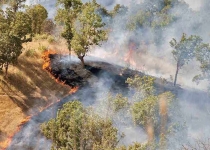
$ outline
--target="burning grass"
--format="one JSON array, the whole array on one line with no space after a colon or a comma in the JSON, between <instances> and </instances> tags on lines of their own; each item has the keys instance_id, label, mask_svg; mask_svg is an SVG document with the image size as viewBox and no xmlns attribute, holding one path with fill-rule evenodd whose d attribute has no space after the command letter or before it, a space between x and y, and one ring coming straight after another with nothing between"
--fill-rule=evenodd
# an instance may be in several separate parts
<instances>
[{"instance_id":1,"label":"burning grass","mask_svg":"<svg viewBox=\"0 0 210 150\"><path fill-rule=\"evenodd\" d=\"M41 45L44 45L46 47L50 47L55 48L59 46L59 44L53 45L49 45L48 41L42 40L44 41L34 42L28 43L24 45L24 50L19 59L18 64L11 66L10 65L8 78L4 78L2 73L0 76L0 137L0 149L3 149L7 147L11 141L11 139L20 129L22 125L26 123L30 119L31 115L35 114L43 110L49 105L58 101L63 97L67 95L71 89L69 86L63 86L62 84L58 84L54 79L50 78L48 73L42 69L43 59L41 58L42 52L37 48ZM36 57L28 57L25 52L33 48L33 55ZM60 44L60 48L64 48L64 46Z\"/></svg>"}]
</instances>

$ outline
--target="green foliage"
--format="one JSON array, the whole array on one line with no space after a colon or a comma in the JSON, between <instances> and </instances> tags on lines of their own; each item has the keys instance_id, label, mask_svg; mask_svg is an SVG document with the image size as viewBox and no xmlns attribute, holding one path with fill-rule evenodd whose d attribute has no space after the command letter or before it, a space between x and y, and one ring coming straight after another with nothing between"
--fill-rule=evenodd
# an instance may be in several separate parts
<instances>
[{"instance_id":1,"label":"green foliage","mask_svg":"<svg viewBox=\"0 0 210 150\"><path fill-rule=\"evenodd\" d=\"M122 146L115 149L116 150L147 150L149 148L147 144L141 144L136 142L131 145L129 145L126 149L126 146Z\"/></svg>"},{"instance_id":2,"label":"green foliage","mask_svg":"<svg viewBox=\"0 0 210 150\"><path fill-rule=\"evenodd\" d=\"M48 39L48 34L35 34L33 40L37 41L41 40L45 40Z\"/></svg>"},{"instance_id":3,"label":"green foliage","mask_svg":"<svg viewBox=\"0 0 210 150\"><path fill-rule=\"evenodd\" d=\"M48 19L47 19L43 22L41 32L45 34L52 34L56 26L53 21L54 20Z\"/></svg>"},{"instance_id":4,"label":"green foliage","mask_svg":"<svg viewBox=\"0 0 210 150\"><path fill-rule=\"evenodd\" d=\"M21 12L17 12L15 15L15 21L11 22L11 25L13 29L13 33L12 34L21 39L27 41L25 42L32 40L30 39L26 39L27 34L30 34L32 32L31 25L31 20L29 16L25 13Z\"/></svg>"},{"instance_id":5,"label":"green foliage","mask_svg":"<svg viewBox=\"0 0 210 150\"><path fill-rule=\"evenodd\" d=\"M30 21L31 21L29 17L26 13L22 12L13 13L10 9L5 10L7 11L0 10L0 21L1 19L0 26L0 33L10 34L11 35L16 36L16 37L21 39L23 43L24 42L29 40L30 39L26 39L26 35L30 33L31 31Z\"/></svg>"},{"instance_id":6,"label":"green foliage","mask_svg":"<svg viewBox=\"0 0 210 150\"><path fill-rule=\"evenodd\" d=\"M161 28L163 29L173 23L174 19L174 16L169 13L172 7L175 3L179 3L181 4L183 2L179 2L176 0L156 0L154 1L145 1L141 4L142 6L142 8L137 10L135 14L135 15L130 16L129 19L127 26L128 29L134 31L132 30L136 30L140 28L149 28L154 29Z\"/></svg>"},{"instance_id":7,"label":"green foliage","mask_svg":"<svg viewBox=\"0 0 210 150\"><path fill-rule=\"evenodd\" d=\"M159 121L158 123L159 113L161 114L163 112L158 112L162 110L159 110L161 106L159 105L160 99L164 99L166 101L166 105L165 107L171 112L166 112L169 117L173 115L176 112L174 112L177 108L177 103L175 100L175 96L170 92L166 92L156 96L152 95L150 95L144 99L138 102L135 102L131 107L132 116L135 124L146 126L150 123L152 122L152 124L160 125Z\"/></svg>"},{"instance_id":8,"label":"green foliage","mask_svg":"<svg viewBox=\"0 0 210 150\"><path fill-rule=\"evenodd\" d=\"M113 108L115 112L116 112L128 106L128 98L122 96L124 95L120 94L117 94L113 99L112 104L113 102Z\"/></svg>"},{"instance_id":9,"label":"green foliage","mask_svg":"<svg viewBox=\"0 0 210 150\"><path fill-rule=\"evenodd\" d=\"M10 9L5 10L7 11L0 10L0 35L1 33L0 42L0 64L1 68L5 67L6 73L7 76L7 72L9 64L17 62L17 60L19 56L22 52L22 43L29 41L30 41L30 37L29 39L26 38L27 36L31 31L30 21L31 21L28 15L22 12L14 12Z\"/></svg>"},{"instance_id":10,"label":"green foliage","mask_svg":"<svg viewBox=\"0 0 210 150\"><path fill-rule=\"evenodd\" d=\"M196 57L197 59L200 63L200 67L202 74L200 74L194 77L193 80L195 82L199 83L200 80L207 79L209 82L210 80L210 46L209 44L205 44L203 42L197 50L196 53Z\"/></svg>"},{"instance_id":11,"label":"green foliage","mask_svg":"<svg viewBox=\"0 0 210 150\"><path fill-rule=\"evenodd\" d=\"M73 37L73 25L78 15L78 14L81 10L82 3L81 0L58 0L57 3L59 7L58 11L57 9L57 14L55 18L56 22L60 24L64 25L64 28L62 33L60 34L66 39L68 46L68 48L71 54L71 41Z\"/></svg>"},{"instance_id":12,"label":"green foliage","mask_svg":"<svg viewBox=\"0 0 210 150\"><path fill-rule=\"evenodd\" d=\"M49 35L47 39L48 42L50 43L54 43L55 42L55 38L53 36Z\"/></svg>"},{"instance_id":13,"label":"green foliage","mask_svg":"<svg viewBox=\"0 0 210 150\"><path fill-rule=\"evenodd\" d=\"M71 42L72 47L74 51L77 55L80 60L82 61L82 65L84 66L84 61L83 59L87 53L90 49L90 46L95 45L100 45L100 42L106 39L106 32L107 31L103 30L104 23L102 21L101 17L95 12L97 7L96 8L97 5L93 2L89 2L85 4L84 4L82 8L82 12L78 15L78 19L79 23L77 24L75 24L75 29L73 38Z\"/></svg>"},{"instance_id":14,"label":"green foliage","mask_svg":"<svg viewBox=\"0 0 210 150\"><path fill-rule=\"evenodd\" d=\"M47 34L36 34L33 39L35 41L39 41L46 40L50 43L56 42L55 41L55 40L54 36Z\"/></svg>"},{"instance_id":15,"label":"green foliage","mask_svg":"<svg viewBox=\"0 0 210 150\"><path fill-rule=\"evenodd\" d=\"M38 50L42 52L46 51L47 49L47 47L43 45L39 45Z\"/></svg>"},{"instance_id":16,"label":"green foliage","mask_svg":"<svg viewBox=\"0 0 210 150\"><path fill-rule=\"evenodd\" d=\"M187 38L186 34L183 33L183 34L180 41L178 43L176 39L172 39L170 42L170 44L173 49L172 53L174 58L176 62L176 72L174 82L174 86L176 85L177 77L179 70L193 58L195 57L195 53L196 51L199 47L202 41L202 40L199 36L193 35Z\"/></svg>"},{"instance_id":17,"label":"green foliage","mask_svg":"<svg viewBox=\"0 0 210 150\"><path fill-rule=\"evenodd\" d=\"M123 5L117 4L116 4L113 10L113 11L110 12L111 16L114 17L117 15L125 15L127 13L128 9L129 8Z\"/></svg>"},{"instance_id":18,"label":"green foliage","mask_svg":"<svg viewBox=\"0 0 210 150\"><path fill-rule=\"evenodd\" d=\"M167 145L171 145L174 143L169 140L171 135L177 138L177 137L181 139L179 132L184 132L185 127L183 122L175 122L170 120L170 118L180 118L181 111L179 109L178 102L175 97L171 92L165 92L158 95L153 91L155 91L154 86L154 78L149 77L145 76L141 77L136 75L134 78L128 78L127 81L128 85L136 90L131 100L135 102L129 104L130 111L135 125L143 126L148 135L151 141L147 144L146 148L153 149L166 149ZM145 95L145 91L147 91Z\"/></svg>"},{"instance_id":19,"label":"green foliage","mask_svg":"<svg viewBox=\"0 0 210 150\"><path fill-rule=\"evenodd\" d=\"M19 9L24 7L24 4L23 3L27 0L3 0L3 2L1 3L5 4L9 4L9 5L13 11L13 12L17 12L18 10Z\"/></svg>"},{"instance_id":20,"label":"green foliage","mask_svg":"<svg viewBox=\"0 0 210 150\"><path fill-rule=\"evenodd\" d=\"M148 125L149 121L155 122L157 120L156 115L158 109L157 104L158 106L158 97L156 96L150 96L145 99L139 102L135 102L132 107L131 110L132 108L132 113L133 119L135 124L141 124L145 126L146 127Z\"/></svg>"},{"instance_id":21,"label":"green foliage","mask_svg":"<svg viewBox=\"0 0 210 150\"><path fill-rule=\"evenodd\" d=\"M30 49L26 51L25 54L26 57L36 57L37 56L36 53L35 49Z\"/></svg>"},{"instance_id":22,"label":"green foliage","mask_svg":"<svg viewBox=\"0 0 210 150\"><path fill-rule=\"evenodd\" d=\"M117 129L113 127L111 120L106 120L95 114L89 109L83 107L79 101L75 101L64 104L63 108L59 111L56 118L49 121L41 125L41 129L45 136L53 141L52 149L60 149L64 150L75 149L95 150L104 149L109 149L111 150L115 148L118 142L117 139Z\"/></svg>"},{"instance_id":23,"label":"green foliage","mask_svg":"<svg viewBox=\"0 0 210 150\"><path fill-rule=\"evenodd\" d=\"M141 92L144 96L145 97L149 96L154 94L155 90L154 88L154 84L155 78L154 78L150 76L144 76L142 77L137 75L133 78L128 78L126 82L127 83L128 83L130 87L134 88L139 92Z\"/></svg>"},{"instance_id":24,"label":"green foliage","mask_svg":"<svg viewBox=\"0 0 210 150\"><path fill-rule=\"evenodd\" d=\"M22 47L22 43L20 39L14 36L5 34L1 34L0 39L0 62L1 68L5 67L7 72L8 66L9 64L17 62L17 60L18 56L21 54Z\"/></svg>"},{"instance_id":25,"label":"green foliage","mask_svg":"<svg viewBox=\"0 0 210 150\"><path fill-rule=\"evenodd\" d=\"M179 69L185 64L189 62L194 56L196 50L200 45L202 41L202 40L199 36L193 35L192 35L189 37L187 37L187 35L183 33L183 34L180 41L178 43L176 39L172 39L170 42L170 44L173 49L172 53L179 67Z\"/></svg>"},{"instance_id":26,"label":"green foliage","mask_svg":"<svg viewBox=\"0 0 210 150\"><path fill-rule=\"evenodd\" d=\"M48 12L47 11L42 5L38 4L39 5L34 5L27 8L26 11L29 16L30 16L32 23L31 22L32 30L32 35L39 34L41 34L42 29L42 25L43 25L45 20L46 20L48 16Z\"/></svg>"}]
</instances>

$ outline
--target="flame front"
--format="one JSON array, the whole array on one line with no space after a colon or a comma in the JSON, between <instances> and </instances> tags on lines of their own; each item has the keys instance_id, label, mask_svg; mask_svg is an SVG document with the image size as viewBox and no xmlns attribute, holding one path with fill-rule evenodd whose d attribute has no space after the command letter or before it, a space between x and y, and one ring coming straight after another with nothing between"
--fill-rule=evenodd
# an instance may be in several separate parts
<instances>
[{"instance_id":1,"label":"flame front","mask_svg":"<svg viewBox=\"0 0 210 150\"><path fill-rule=\"evenodd\" d=\"M136 68L136 64L134 60L133 61L133 57L134 53L133 55L134 51L135 47L136 47L135 43L130 43L129 47L129 51L128 52L124 58L124 61L130 65L131 65Z\"/></svg>"},{"instance_id":2,"label":"flame front","mask_svg":"<svg viewBox=\"0 0 210 150\"><path fill-rule=\"evenodd\" d=\"M73 94L77 92L79 88L78 86L73 88L72 88L69 93L69 94Z\"/></svg>"},{"instance_id":3,"label":"flame front","mask_svg":"<svg viewBox=\"0 0 210 150\"><path fill-rule=\"evenodd\" d=\"M51 70L51 66L50 57L49 56L53 54L55 54L57 53L53 50L47 50L43 53L42 57L44 61L43 68L45 70L49 70L47 69Z\"/></svg>"},{"instance_id":4,"label":"flame front","mask_svg":"<svg viewBox=\"0 0 210 150\"><path fill-rule=\"evenodd\" d=\"M51 64L50 55L52 55L56 54L56 52L52 50L48 50L44 52L42 58L44 59L44 63L42 68L45 70L47 70L50 74L50 75L56 82L60 84L65 85L65 81L62 81L58 78L54 78L52 74L51 73ZM2 150L6 150L11 143L14 137L22 128L25 124L29 122L32 117L32 116L28 116L22 120L18 126L17 129L14 134L10 135L4 142L0 142ZM38 113L33 115L34 116L36 116L41 112L42 112L50 107L55 104L60 102L62 100L60 99L59 99L55 102L53 102L49 104L45 107L40 110L39 111ZM72 87L69 93L69 94L73 94L77 92L79 88L79 86L75 86L77 87Z\"/></svg>"}]
</instances>

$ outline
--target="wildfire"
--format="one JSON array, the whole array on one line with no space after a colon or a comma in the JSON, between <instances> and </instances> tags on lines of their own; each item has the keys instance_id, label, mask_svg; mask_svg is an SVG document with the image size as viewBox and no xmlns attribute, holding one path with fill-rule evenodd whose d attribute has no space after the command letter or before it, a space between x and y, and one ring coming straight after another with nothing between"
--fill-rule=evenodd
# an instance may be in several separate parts
<instances>
[{"instance_id":1,"label":"wildfire","mask_svg":"<svg viewBox=\"0 0 210 150\"><path fill-rule=\"evenodd\" d=\"M52 78L54 78L56 82L60 84L65 85L65 81L62 81L58 78L53 77L53 74L51 74L51 64L50 55L52 55L56 54L56 51L52 50L48 50L44 52L42 58L44 59L44 63L42 68L45 70L46 70L50 73ZM16 132L8 137L4 142L0 142L0 143L2 147L0 147L0 148L4 148L1 150L6 150L7 148L11 143L13 139L16 134L17 133L21 130L24 125L29 122L32 117L32 116L28 116L22 120L18 126ZM47 109L53 105L60 102L62 100L60 99L59 99L55 102L53 102L49 104L45 107L40 110L38 110L40 111L36 114L32 115L34 116L38 115L38 113L43 112L43 111ZM75 86L77 87L72 87L69 93L69 94L73 94L77 92L79 88L79 86Z\"/></svg>"},{"instance_id":2,"label":"wildfire","mask_svg":"<svg viewBox=\"0 0 210 150\"><path fill-rule=\"evenodd\" d=\"M129 64L136 68L137 65L136 64L134 60L133 59L134 54L133 53L136 46L135 47L135 43L131 43L129 46L129 50L125 57L124 56L124 61Z\"/></svg>"},{"instance_id":3,"label":"wildfire","mask_svg":"<svg viewBox=\"0 0 210 150\"><path fill-rule=\"evenodd\" d=\"M48 71L50 73L50 77L54 79L57 83L64 85L65 85L65 82L67 81L61 81L59 78L58 76L58 78L54 77L53 73L52 75L52 71L51 64L50 55L54 55L57 54L55 50L48 50L44 52L42 56L42 57L44 61L44 63L42 67L43 69Z\"/></svg>"},{"instance_id":4,"label":"wildfire","mask_svg":"<svg viewBox=\"0 0 210 150\"><path fill-rule=\"evenodd\" d=\"M79 88L78 86L73 88L72 88L69 93L69 94L73 94L77 92Z\"/></svg>"},{"instance_id":5,"label":"wildfire","mask_svg":"<svg viewBox=\"0 0 210 150\"><path fill-rule=\"evenodd\" d=\"M8 137L7 140L3 141L5 142L0 142L1 146L0 148L2 148L2 150L6 150L8 146L8 144L9 146L12 140L14 135L12 135Z\"/></svg>"},{"instance_id":6,"label":"wildfire","mask_svg":"<svg viewBox=\"0 0 210 150\"><path fill-rule=\"evenodd\" d=\"M42 57L44 61L43 68L45 70L49 70L47 69L51 70L50 64L51 66L50 57L49 56L53 54L55 54L57 53L53 50L48 50L44 52Z\"/></svg>"},{"instance_id":7,"label":"wildfire","mask_svg":"<svg viewBox=\"0 0 210 150\"><path fill-rule=\"evenodd\" d=\"M12 141L12 140L16 133L18 133L20 131L24 124L28 122L31 118L31 116L26 116L28 117L24 118L18 126L14 134L11 134L5 141L1 143L0 141L0 143L3 149L1 150L6 150L8 146L9 146Z\"/></svg>"},{"instance_id":8,"label":"wildfire","mask_svg":"<svg viewBox=\"0 0 210 150\"><path fill-rule=\"evenodd\" d=\"M27 117L23 119L18 127L20 130L22 126L30 120L32 116L27 116Z\"/></svg>"}]
</instances>

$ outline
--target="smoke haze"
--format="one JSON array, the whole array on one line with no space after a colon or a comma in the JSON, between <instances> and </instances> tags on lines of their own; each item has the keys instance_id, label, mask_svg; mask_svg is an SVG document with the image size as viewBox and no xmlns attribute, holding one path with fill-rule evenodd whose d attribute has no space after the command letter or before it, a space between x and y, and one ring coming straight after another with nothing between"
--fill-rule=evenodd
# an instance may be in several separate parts
<instances>
[{"instance_id":1,"label":"smoke haze","mask_svg":"<svg viewBox=\"0 0 210 150\"><path fill-rule=\"evenodd\" d=\"M162 31L153 32L149 28L148 30L140 28L135 32L131 33L125 30L125 24L130 17L136 13L143 1L140 1L136 4L129 0L123 1L125 0L99 0L98 2L107 7L110 11L117 3L125 5L129 8L127 15L123 16L117 16L114 20L111 26L113 32L109 35L108 41L104 42L101 47L94 47L89 55L100 58L100 60L126 67L143 72L146 74L154 76L158 78L165 78L168 82L173 82L176 66L171 50L172 52L169 42L174 38L179 40L183 32L189 36L195 34L201 36L205 42L210 42L210 20L208 16L210 7L205 4L209 1L207 0L202 0L198 1L190 0L185 0L181 6L176 6L171 9L170 13L179 16L178 20ZM199 66L200 65L196 60L192 60L180 70L177 83L183 90L176 95L180 103L180 111L182 114L178 117L170 118L176 122L186 122L187 132L180 135L185 138L186 142L192 142L196 139L200 138L202 139L209 138L210 132L210 109L209 98L206 92L209 83L205 81L202 82L198 85L192 81L193 77L200 73ZM101 105L105 103L102 96L105 100L109 91L114 82L107 74L101 74L99 79L91 79L91 82L95 81L93 85L96 102L86 96L90 94L90 89L85 89L74 98L79 99L87 106L93 106L99 114L103 115L107 105ZM131 117L123 126L120 121L116 119L114 123L120 132L124 132L126 136L121 142L126 145L131 144L136 141L141 142L146 142L147 136L143 128L133 126ZM49 18L54 18L56 9L55 6L56 1L42 0L33 1L28 0L27 4L39 3L46 7L49 13ZM24 144L28 143L30 146L30 141L24 141L32 135L27 135L31 132L34 132L34 127L38 129L37 125L44 120L29 123L29 127L23 131ZM149 42L156 38L160 38L162 40L158 44ZM181 144L174 139L176 145L173 149L180 148ZM46 139L41 137L41 143L45 143ZM47 141L48 148L35 148L38 149L49 149L49 141ZM131 42L135 43L135 46L129 46ZM118 114L120 118L124 118L122 114ZM156 37L159 32L160 32L160 36ZM188 4L191 10L188 10ZM128 51L132 48L132 52ZM68 101L73 99L72 97ZM23 143L19 143L20 146Z\"/></svg>"}]
</instances>

